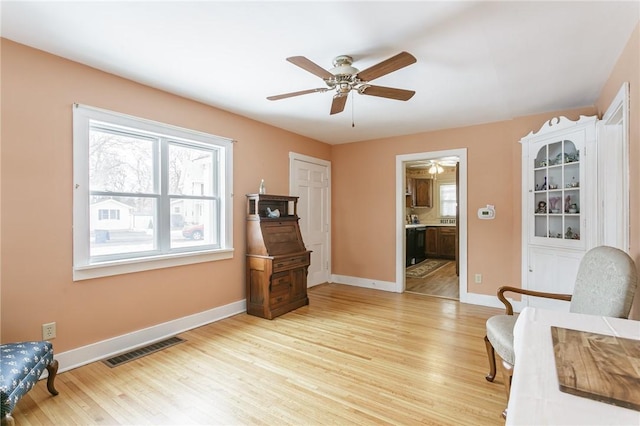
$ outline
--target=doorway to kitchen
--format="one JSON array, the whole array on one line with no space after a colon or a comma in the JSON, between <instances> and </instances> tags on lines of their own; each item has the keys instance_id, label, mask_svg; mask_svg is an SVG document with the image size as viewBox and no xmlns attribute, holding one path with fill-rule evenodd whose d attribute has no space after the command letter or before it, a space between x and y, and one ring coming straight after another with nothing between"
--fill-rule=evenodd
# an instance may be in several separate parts
<instances>
[{"instance_id":1,"label":"doorway to kitchen","mask_svg":"<svg viewBox=\"0 0 640 426\"><path fill-rule=\"evenodd\" d=\"M397 199L396 203L397 223L396 254L396 280L399 292L411 292L460 300L464 302L467 298L467 249L466 180L467 170L466 149L427 152L396 156Z\"/></svg>"}]
</instances>

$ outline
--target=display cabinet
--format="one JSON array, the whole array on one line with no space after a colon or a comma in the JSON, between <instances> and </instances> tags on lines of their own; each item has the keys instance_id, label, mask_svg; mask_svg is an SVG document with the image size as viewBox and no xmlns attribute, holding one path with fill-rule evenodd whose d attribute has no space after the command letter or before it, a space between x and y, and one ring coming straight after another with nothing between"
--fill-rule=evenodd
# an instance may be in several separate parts
<instances>
[{"instance_id":1,"label":"display cabinet","mask_svg":"<svg viewBox=\"0 0 640 426\"><path fill-rule=\"evenodd\" d=\"M585 251L594 244L597 188L596 175L597 166L596 133L597 117L582 117L578 121L572 121L564 117L554 118L545 123L537 133L532 132L522 139L522 194L523 288L558 293L572 293L578 265ZM565 306L565 302L537 300L536 306L554 308ZM527 303L536 300L532 297Z\"/></svg>"},{"instance_id":2,"label":"display cabinet","mask_svg":"<svg viewBox=\"0 0 640 426\"><path fill-rule=\"evenodd\" d=\"M264 318L271 319L297 308L308 304L307 289L307 273L310 262L310 251L305 248L298 223L297 208L297 197L263 194L248 194L247 199L247 239L246 272L247 313Z\"/></svg>"}]
</instances>

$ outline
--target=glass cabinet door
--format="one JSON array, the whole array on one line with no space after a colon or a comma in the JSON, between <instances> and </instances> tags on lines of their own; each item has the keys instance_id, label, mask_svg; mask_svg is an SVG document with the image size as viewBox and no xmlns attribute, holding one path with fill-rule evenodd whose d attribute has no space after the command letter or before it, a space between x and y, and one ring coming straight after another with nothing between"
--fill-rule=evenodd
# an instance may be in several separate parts
<instances>
[{"instance_id":1,"label":"glass cabinet door","mask_svg":"<svg viewBox=\"0 0 640 426\"><path fill-rule=\"evenodd\" d=\"M534 237L546 239L578 241L581 239L580 201L580 182L581 172L579 144L569 139L563 139L540 146L536 145L537 154L530 160L534 163L529 166L533 168L533 209L532 213L534 217L533 230Z\"/></svg>"}]
</instances>

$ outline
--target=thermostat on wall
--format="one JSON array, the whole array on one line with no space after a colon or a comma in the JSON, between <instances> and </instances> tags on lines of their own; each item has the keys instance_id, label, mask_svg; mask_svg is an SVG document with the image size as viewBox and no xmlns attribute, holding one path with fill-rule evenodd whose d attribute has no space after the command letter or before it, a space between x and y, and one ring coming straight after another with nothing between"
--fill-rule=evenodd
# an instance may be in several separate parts
<instances>
[{"instance_id":1,"label":"thermostat on wall","mask_svg":"<svg viewBox=\"0 0 640 426\"><path fill-rule=\"evenodd\" d=\"M478 210L478 218L483 219L494 219L495 217L495 209L493 205L487 205L486 207L480 208Z\"/></svg>"}]
</instances>

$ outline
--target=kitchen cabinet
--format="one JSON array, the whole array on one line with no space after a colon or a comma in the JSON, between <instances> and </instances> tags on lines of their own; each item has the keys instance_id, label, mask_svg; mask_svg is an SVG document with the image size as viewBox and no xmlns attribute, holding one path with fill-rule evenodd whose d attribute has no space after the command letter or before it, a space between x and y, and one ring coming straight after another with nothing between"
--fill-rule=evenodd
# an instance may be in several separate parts
<instances>
[{"instance_id":1,"label":"kitchen cabinet","mask_svg":"<svg viewBox=\"0 0 640 426\"><path fill-rule=\"evenodd\" d=\"M247 313L264 318L271 319L309 303L307 295L307 273L310 262L310 251L306 250L298 224L297 207L297 197L261 194L249 194L247 198L247 242L246 269Z\"/></svg>"},{"instance_id":2,"label":"kitchen cabinet","mask_svg":"<svg viewBox=\"0 0 640 426\"><path fill-rule=\"evenodd\" d=\"M438 244L438 253L439 257L449 259L455 259L457 234L455 227L443 227L439 229Z\"/></svg>"},{"instance_id":3,"label":"kitchen cabinet","mask_svg":"<svg viewBox=\"0 0 640 426\"><path fill-rule=\"evenodd\" d=\"M427 258L438 258L438 227L429 227L426 231L426 254Z\"/></svg>"},{"instance_id":4,"label":"kitchen cabinet","mask_svg":"<svg viewBox=\"0 0 640 426\"><path fill-rule=\"evenodd\" d=\"M410 207L433 207L433 179L429 178L407 178L407 204L408 208L410 203Z\"/></svg>"},{"instance_id":5,"label":"kitchen cabinet","mask_svg":"<svg viewBox=\"0 0 640 426\"><path fill-rule=\"evenodd\" d=\"M457 232L455 227L428 227L426 231L426 254L427 258L439 258L455 260L456 255Z\"/></svg>"}]
</instances>

